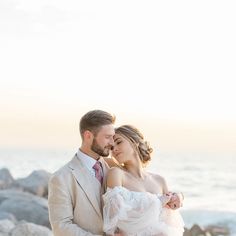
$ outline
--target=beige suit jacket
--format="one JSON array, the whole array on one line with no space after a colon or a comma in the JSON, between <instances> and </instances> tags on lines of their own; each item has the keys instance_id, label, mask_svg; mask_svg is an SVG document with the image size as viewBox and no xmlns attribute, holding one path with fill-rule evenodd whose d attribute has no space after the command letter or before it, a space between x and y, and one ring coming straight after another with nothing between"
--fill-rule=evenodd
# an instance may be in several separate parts
<instances>
[{"instance_id":1,"label":"beige suit jacket","mask_svg":"<svg viewBox=\"0 0 236 236\"><path fill-rule=\"evenodd\" d=\"M102 201L101 197L105 190L106 174L109 168L103 158L99 159L102 163L104 175L103 186L101 186L99 182L80 161L76 154L72 160L67 164L55 173L54 173L49 182L49 193L48 197L49 211L49 218L54 236L80 236L103 235Z\"/></svg>"}]
</instances>

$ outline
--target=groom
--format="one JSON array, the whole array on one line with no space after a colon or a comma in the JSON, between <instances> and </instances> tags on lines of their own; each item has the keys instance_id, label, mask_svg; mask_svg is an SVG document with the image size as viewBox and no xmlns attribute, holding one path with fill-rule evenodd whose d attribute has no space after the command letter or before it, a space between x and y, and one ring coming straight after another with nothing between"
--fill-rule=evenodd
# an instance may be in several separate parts
<instances>
[{"instance_id":1,"label":"groom","mask_svg":"<svg viewBox=\"0 0 236 236\"><path fill-rule=\"evenodd\" d=\"M115 117L104 111L98 110L94 110L85 114L80 121L80 132L82 140L82 144L78 151L70 162L57 171L52 177L49 182L49 195L48 199L49 209L49 218L54 236L82 236L103 235L103 229L102 206L101 197L105 190L106 174L109 167L103 158L108 156L113 145L114 128Z\"/></svg>"},{"instance_id":2,"label":"groom","mask_svg":"<svg viewBox=\"0 0 236 236\"><path fill-rule=\"evenodd\" d=\"M49 193L48 197L49 213L49 218L54 236L90 236L94 235L98 236L104 235L103 230L102 205L101 195L105 192L106 174L110 166L115 165L110 157L108 158L110 151L114 144L113 137L115 133L114 129L115 117L105 111L97 110L93 110L85 114L80 121L80 132L82 140L81 146L71 161L54 173L49 182ZM181 201L174 196L169 207L177 209L181 204Z\"/></svg>"}]
</instances>

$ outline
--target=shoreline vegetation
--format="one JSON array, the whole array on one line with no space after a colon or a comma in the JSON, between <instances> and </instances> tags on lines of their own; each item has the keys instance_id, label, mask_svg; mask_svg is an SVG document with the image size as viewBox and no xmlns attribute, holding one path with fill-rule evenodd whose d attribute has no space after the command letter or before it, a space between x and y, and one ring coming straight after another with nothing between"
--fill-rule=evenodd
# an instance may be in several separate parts
<instances>
[{"instance_id":1,"label":"shoreline vegetation","mask_svg":"<svg viewBox=\"0 0 236 236\"><path fill-rule=\"evenodd\" d=\"M30 235L39 236L53 236L49 222L48 211L48 181L51 175L52 174L44 170L34 170L29 176L22 178L14 179L7 168L2 168L0 171L0 236L32 236ZM184 236L217 236L230 235L229 229L227 228L216 225L210 225L204 228L198 224L194 224L190 229L185 228Z\"/></svg>"}]
</instances>

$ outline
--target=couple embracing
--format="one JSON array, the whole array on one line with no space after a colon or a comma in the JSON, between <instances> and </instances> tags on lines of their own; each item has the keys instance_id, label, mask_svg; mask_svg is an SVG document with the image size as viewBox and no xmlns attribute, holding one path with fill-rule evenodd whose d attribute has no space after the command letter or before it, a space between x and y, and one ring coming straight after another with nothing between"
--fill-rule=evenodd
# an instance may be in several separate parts
<instances>
[{"instance_id":1,"label":"couple embracing","mask_svg":"<svg viewBox=\"0 0 236 236\"><path fill-rule=\"evenodd\" d=\"M48 200L49 208L49 218L52 228L54 236L90 236L94 235L147 236L183 236L183 221L177 209L182 206L183 198L183 194L169 192L165 179L158 174L150 173L145 170L145 166L151 159L150 155L152 151L142 134L137 128L129 125L124 125L114 129L115 117L105 111L97 110L93 110L85 114L80 121L80 132L82 140L81 146L71 161L54 173L49 182L49 196ZM109 157L111 151L112 158Z\"/></svg>"}]
</instances>

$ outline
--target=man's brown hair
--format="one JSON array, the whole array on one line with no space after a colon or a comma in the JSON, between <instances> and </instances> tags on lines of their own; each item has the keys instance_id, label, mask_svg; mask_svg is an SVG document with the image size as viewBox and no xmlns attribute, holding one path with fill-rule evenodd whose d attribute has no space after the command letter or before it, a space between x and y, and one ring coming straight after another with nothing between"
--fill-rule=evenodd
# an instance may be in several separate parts
<instances>
[{"instance_id":1,"label":"man's brown hair","mask_svg":"<svg viewBox=\"0 0 236 236\"><path fill-rule=\"evenodd\" d=\"M110 113L100 110L93 110L88 112L81 118L80 123L80 132L82 139L84 131L88 130L94 134L95 136L99 130L100 130L101 126L105 125L114 124L116 119L115 116L110 114Z\"/></svg>"}]
</instances>

